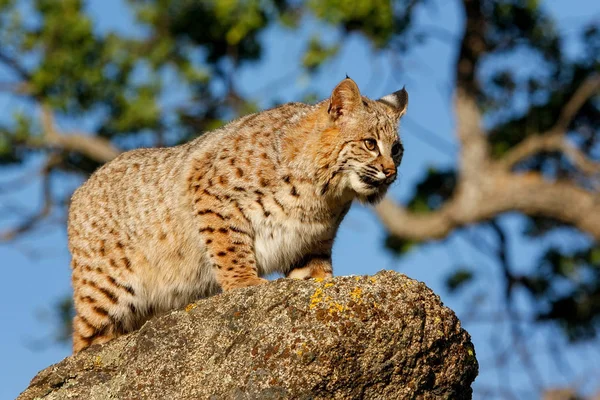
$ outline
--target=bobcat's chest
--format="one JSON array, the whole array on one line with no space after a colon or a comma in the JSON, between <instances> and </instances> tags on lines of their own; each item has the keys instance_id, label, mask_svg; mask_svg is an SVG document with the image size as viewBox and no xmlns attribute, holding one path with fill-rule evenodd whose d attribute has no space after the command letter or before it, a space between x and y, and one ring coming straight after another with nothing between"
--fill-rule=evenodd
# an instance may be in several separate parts
<instances>
[{"instance_id":1,"label":"bobcat's chest","mask_svg":"<svg viewBox=\"0 0 600 400\"><path fill-rule=\"evenodd\" d=\"M291 265L299 259L319 241L322 240L330 229L330 225L322 223L313 223L301 222L297 220L287 220L278 222L270 221L261 221L255 228L255 252L259 269L261 275L277 272L284 273L288 271Z\"/></svg>"}]
</instances>

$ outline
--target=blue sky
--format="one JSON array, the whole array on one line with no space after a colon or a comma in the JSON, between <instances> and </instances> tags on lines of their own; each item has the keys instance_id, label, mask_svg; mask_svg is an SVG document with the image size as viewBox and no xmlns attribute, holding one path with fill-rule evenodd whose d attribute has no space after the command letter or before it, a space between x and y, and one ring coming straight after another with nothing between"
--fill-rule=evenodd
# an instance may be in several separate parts
<instances>
[{"instance_id":1,"label":"blue sky","mask_svg":"<svg viewBox=\"0 0 600 400\"><path fill-rule=\"evenodd\" d=\"M351 36L345 43L337 60L327 65L313 78L301 74L299 66L305 39L314 34L326 37L336 32L307 20L300 34L280 28L271 29L264 35L266 54L261 63L246 67L240 74L237 82L241 90L268 106L274 98L283 101L297 100L308 89L316 89L324 97L346 73L356 81L364 94L370 97L378 97L397 90L405 84L410 95L409 112L400 129L406 150L398 181L390 194L401 202L409 198L413 186L430 166L442 168L454 165L456 158L456 141L453 135L454 120L450 103L453 62L456 49L454 41L460 33L462 18L455 1L438 0L437 12L421 12L419 18L424 26L439 26L448 31L448 37L431 41L405 56L378 55L359 37ZM475 387L481 397L487 390L501 387L510 382L519 398L530 398L531 377L517 357L512 357L499 373L494 368L494 350L511 344L506 326L468 321L471 306L479 300L481 308L489 311L490 319L502 318L497 300L501 297L499 271L492 262L455 234L443 243L421 246L399 261L384 251L382 245L384 233L373 213L367 208L355 205L343 223L334 250L334 274L372 274L381 269L395 269L427 284L465 321L464 325L472 335L481 368ZM69 355L71 348L58 346L40 347L38 342L50 333L50 325L44 322L43 311L51 309L54 302L70 290L69 258L64 225L49 224L33 234L15 242L0 245L0 263L3 278L0 282L0 317L3 322L0 331L0 354L4 355L0 368L0 399L15 398L37 372ZM588 392L595 388L593 383L581 380L584 372L598 376L600 371L600 350L597 342L566 348L557 330L549 328L537 331L528 338L528 345L546 355L535 357L534 361L543 385L566 385L576 380ZM560 30L571 38L584 22L600 18L600 4L593 0L548 0L543 3L556 19ZM132 32L131 16L120 0L93 0L86 3L99 31ZM541 247L520 237L521 224L517 216L507 216L501 223L519 239L510 243L513 262L520 268L528 268ZM462 296L452 296L445 290L444 279L455 266L463 264L474 266L482 278ZM40 197L40 185L33 179L29 186L12 195L0 194L0 210L36 210ZM35 159L25 169L1 170L0 183L29 174L37 168ZM562 369L550 355L557 352L547 349L547 337L552 337L564 357ZM24 106L0 94L0 110L15 110ZM0 213L0 230L16 220L17 213ZM71 129L88 125L89 121L60 120L61 127ZM61 190L72 190L79 182L60 182ZM568 49L576 53L577 47L567 40ZM163 102L166 107L178 98L170 97ZM472 231L486 240L485 231Z\"/></svg>"}]
</instances>

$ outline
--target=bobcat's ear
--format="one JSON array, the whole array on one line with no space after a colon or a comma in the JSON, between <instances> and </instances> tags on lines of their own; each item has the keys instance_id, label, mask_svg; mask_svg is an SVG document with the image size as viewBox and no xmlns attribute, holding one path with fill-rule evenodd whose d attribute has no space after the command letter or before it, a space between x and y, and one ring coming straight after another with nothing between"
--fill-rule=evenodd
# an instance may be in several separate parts
<instances>
[{"instance_id":1,"label":"bobcat's ear","mask_svg":"<svg viewBox=\"0 0 600 400\"><path fill-rule=\"evenodd\" d=\"M358 87L354 81L348 77L347 77L339 83L335 88L332 93L328 110L329 115L336 121L341 116L351 113L361 107L362 107L362 98Z\"/></svg>"},{"instance_id":2,"label":"bobcat's ear","mask_svg":"<svg viewBox=\"0 0 600 400\"><path fill-rule=\"evenodd\" d=\"M404 86L402 89L378 99L378 101L386 105L391 108L392 112L399 118L403 116L407 110L408 102L408 94Z\"/></svg>"}]
</instances>

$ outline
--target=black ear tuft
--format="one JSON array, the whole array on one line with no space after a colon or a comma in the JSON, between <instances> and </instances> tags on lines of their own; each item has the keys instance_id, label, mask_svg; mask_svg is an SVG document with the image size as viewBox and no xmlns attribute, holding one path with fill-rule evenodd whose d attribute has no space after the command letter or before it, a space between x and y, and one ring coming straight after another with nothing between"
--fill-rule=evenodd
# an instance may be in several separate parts
<instances>
[{"instance_id":1,"label":"black ear tuft","mask_svg":"<svg viewBox=\"0 0 600 400\"><path fill-rule=\"evenodd\" d=\"M408 94L404 86L402 89L378 99L378 101L389 106L398 117L398 118L405 114L408 104Z\"/></svg>"}]
</instances>

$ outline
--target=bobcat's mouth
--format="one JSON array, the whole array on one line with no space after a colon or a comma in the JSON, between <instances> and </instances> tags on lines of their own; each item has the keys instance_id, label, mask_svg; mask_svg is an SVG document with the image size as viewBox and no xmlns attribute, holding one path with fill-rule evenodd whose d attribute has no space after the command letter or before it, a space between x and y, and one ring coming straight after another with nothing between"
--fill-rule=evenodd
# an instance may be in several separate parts
<instances>
[{"instance_id":1,"label":"bobcat's mouth","mask_svg":"<svg viewBox=\"0 0 600 400\"><path fill-rule=\"evenodd\" d=\"M374 204L381 200L387 191L389 185L387 182L389 178L380 179L382 178L369 173L360 173L356 172L350 176L350 184L357 196L358 201L365 204Z\"/></svg>"},{"instance_id":2,"label":"bobcat's mouth","mask_svg":"<svg viewBox=\"0 0 600 400\"><path fill-rule=\"evenodd\" d=\"M378 188L385 185L389 186L394 181L396 177L395 175L382 179L375 178L371 176L362 174L360 174L359 177L360 181L364 184L372 188Z\"/></svg>"},{"instance_id":3,"label":"bobcat's mouth","mask_svg":"<svg viewBox=\"0 0 600 400\"><path fill-rule=\"evenodd\" d=\"M378 203L385 195L389 187L394 181L397 175L395 174L391 176L382 178L380 177L375 177L370 174L366 174L356 174L360 183L360 189L356 190L358 195L358 200L363 203L373 205Z\"/></svg>"},{"instance_id":4,"label":"bobcat's mouth","mask_svg":"<svg viewBox=\"0 0 600 400\"><path fill-rule=\"evenodd\" d=\"M357 191L359 201L365 204L369 204L373 205L379 202L385 195L389 186L386 182L386 180L375 180L369 177L364 177L367 179L363 179L363 177L359 177L361 182L363 186L362 190Z\"/></svg>"},{"instance_id":5,"label":"bobcat's mouth","mask_svg":"<svg viewBox=\"0 0 600 400\"><path fill-rule=\"evenodd\" d=\"M362 183L363 183L368 186L374 187L375 188L379 186L384 181L365 175L360 174L359 177Z\"/></svg>"}]
</instances>

